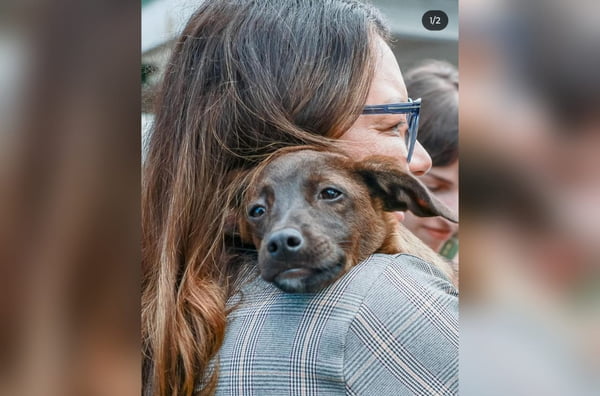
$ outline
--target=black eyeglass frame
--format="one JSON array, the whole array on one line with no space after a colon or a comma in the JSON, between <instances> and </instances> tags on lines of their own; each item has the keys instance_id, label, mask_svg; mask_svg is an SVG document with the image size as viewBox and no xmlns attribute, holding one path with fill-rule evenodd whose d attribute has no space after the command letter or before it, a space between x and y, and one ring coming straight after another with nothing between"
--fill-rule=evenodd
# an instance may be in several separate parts
<instances>
[{"instance_id":1,"label":"black eyeglass frame","mask_svg":"<svg viewBox=\"0 0 600 396\"><path fill-rule=\"evenodd\" d=\"M417 139L419 118L421 105L421 98L414 100L408 97L408 102L378 105L365 105L362 112L363 115L390 114L408 114L407 118L408 126L408 134L406 141L408 154L407 155L407 162L410 163L414 150Z\"/></svg>"}]
</instances>

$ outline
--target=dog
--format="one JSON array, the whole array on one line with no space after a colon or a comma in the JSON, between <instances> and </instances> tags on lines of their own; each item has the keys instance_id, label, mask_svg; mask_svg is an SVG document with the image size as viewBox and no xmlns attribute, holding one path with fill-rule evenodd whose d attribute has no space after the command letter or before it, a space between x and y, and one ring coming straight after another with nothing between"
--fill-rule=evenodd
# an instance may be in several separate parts
<instances>
[{"instance_id":1,"label":"dog","mask_svg":"<svg viewBox=\"0 0 600 396\"><path fill-rule=\"evenodd\" d=\"M314 148L281 149L254 170L242 199L239 228L242 239L253 244L258 252L258 268L263 279L290 293L315 292L334 282L348 270L374 253L409 253L436 265L456 284L455 276L449 264L440 257L397 221L393 212L409 210L420 217L440 216L457 223L456 215L432 195L421 182L395 165L393 159L385 156L373 156L357 161L340 152L326 151Z\"/></svg>"}]
</instances>

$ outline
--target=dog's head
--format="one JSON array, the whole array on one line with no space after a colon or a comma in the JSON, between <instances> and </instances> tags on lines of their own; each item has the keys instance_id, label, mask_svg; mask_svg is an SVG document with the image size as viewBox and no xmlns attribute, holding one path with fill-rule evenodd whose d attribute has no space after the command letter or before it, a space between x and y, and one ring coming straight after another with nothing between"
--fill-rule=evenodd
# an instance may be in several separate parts
<instances>
[{"instance_id":1,"label":"dog's head","mask_svg":"<svg viewBox=\"0 0 600 396\"><path fill-rule=\"evenodd\" d=\"M390 158L378 156L370 157L361 161L354 161L342 154L310 150L287 151L275 156L264 166L258 169L246 191L243 205L244 215L240 225L242 238L253 242L259 253L258 264L262 277L287 292L314 292L333 282L352 266L378 250L386 237L386 223L382 215L384 211L409 210L420 216L442 216L456 222L451 211L434 198L417 179L399 169Z\"/></svg>"}]
</instances>

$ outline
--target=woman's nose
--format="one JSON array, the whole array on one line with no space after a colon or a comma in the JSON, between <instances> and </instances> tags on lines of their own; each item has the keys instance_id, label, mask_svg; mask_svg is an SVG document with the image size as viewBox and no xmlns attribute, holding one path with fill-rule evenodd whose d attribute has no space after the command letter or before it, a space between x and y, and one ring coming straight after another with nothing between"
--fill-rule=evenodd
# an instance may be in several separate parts
<instances>
[{"instance_id":1,"label":"woman's nose","mask_svg":"<svg viewBox=\"0 0 600 396\"><path fill-rule=\"evenodd\" d=\"M413 154L411 161L408 165L409 169L414 176L419 176L424 174L428 172L432 166L432 162L431 158L422 145L417 141L416 141Z\"/></svg>"}]
</instances>

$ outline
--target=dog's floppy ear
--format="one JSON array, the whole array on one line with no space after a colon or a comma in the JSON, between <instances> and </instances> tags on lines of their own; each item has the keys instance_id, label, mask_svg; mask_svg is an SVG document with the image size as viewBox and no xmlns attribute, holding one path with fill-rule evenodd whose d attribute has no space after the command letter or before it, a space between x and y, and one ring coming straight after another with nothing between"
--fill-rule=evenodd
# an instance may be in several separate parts
<instances>
[{"instance_id":1,"label":"dog's floppy ear","mask_svg":"<svg viewBox=\"0 0 600 396\"><path fill-rule=\"evenodd\" d=\"M431 194L429 190L416 178L400 169L391 158L383 156L371 156L354 164L354 170L363 180L373 195L378 197L382 200L385 211L396 211L409 210L418 216L423 217L441 216L453 222L458 223L457 215Z\"/></svg>"}]
</instances>

